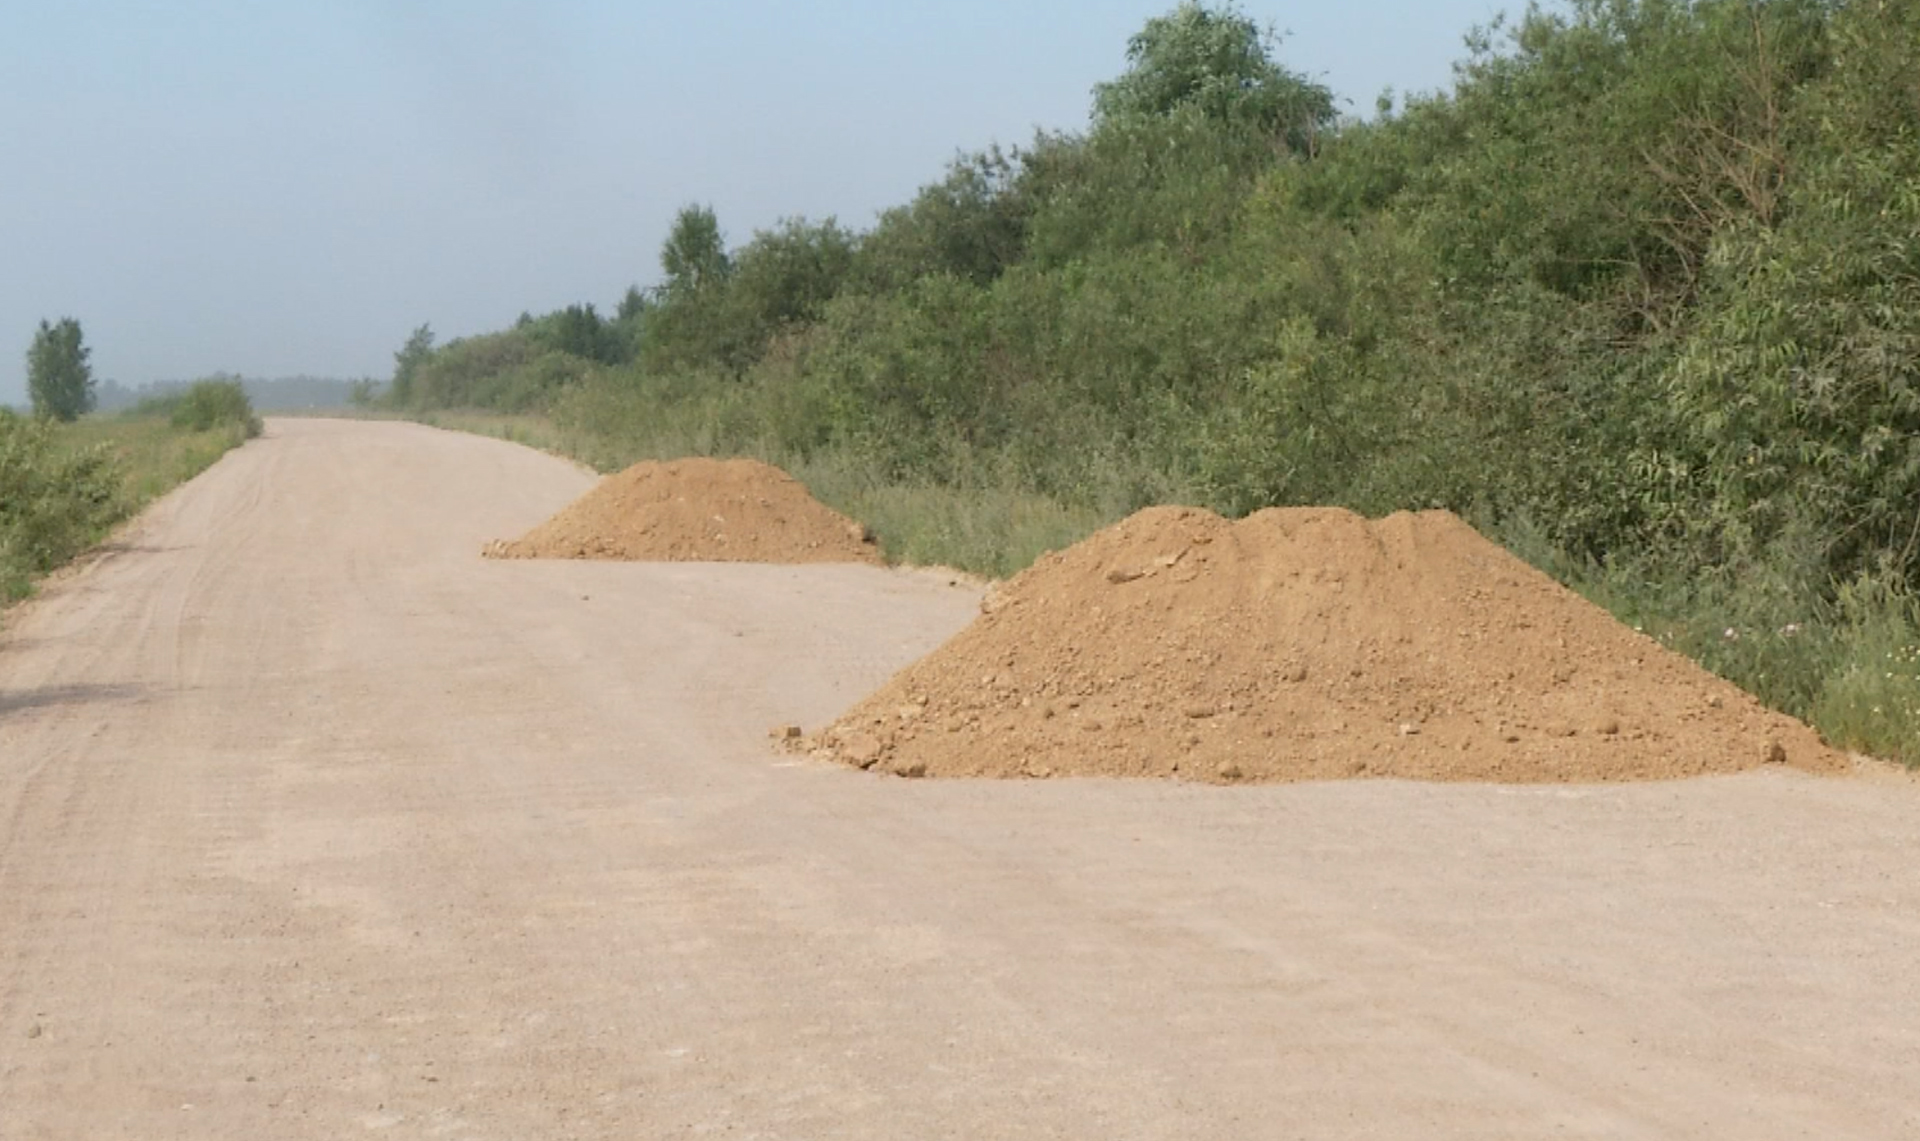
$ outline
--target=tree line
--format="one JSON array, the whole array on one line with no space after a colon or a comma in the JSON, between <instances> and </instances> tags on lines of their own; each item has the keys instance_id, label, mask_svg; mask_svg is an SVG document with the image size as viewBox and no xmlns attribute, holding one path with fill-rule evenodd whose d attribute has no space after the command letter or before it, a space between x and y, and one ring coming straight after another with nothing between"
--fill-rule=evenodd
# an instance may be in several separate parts
<instances>
[{"instance_id":1,"label":"tree line","mask_svg":"<svg viewBox=\"0 0 1920 1141\"><path fill-rule=\"evenodd\" d=\"M1907 614L1920 569L1920 10L1916 0L1579 0L1472 31L1449 91L1380 100L1371 119L1343 118L1326 88L1279 63L1276 40L1239 9L1188 2L1146 24L1129 44L1125 72L1094 90L1088 125L958 157L942 176L862 232L828 220L789 219L730 249L711 209L682 210L660 254L661 285L629 291L609 317L585 303L437 347L424 327L401 353L389 398L405 406L542 410L610 460L670 450L750 452L795 465L831 461L877 484L1016 491L1109 517L1161 500L1197 502L1235 515L1272 504L1341 504L1369 513L1446 506L1626 612L1661 622L1701 657L1792 709L1812 707L1837 660L1807 630L1837 637L1864 612Z\"/></svg>"}]
</instances>

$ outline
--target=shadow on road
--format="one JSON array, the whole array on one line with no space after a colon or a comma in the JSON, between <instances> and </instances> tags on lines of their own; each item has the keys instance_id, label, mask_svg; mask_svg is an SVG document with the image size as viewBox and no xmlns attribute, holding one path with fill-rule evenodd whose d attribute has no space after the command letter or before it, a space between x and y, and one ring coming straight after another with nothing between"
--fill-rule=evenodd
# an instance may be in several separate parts
<instances>
[{"instance_id":1,"label":"shadow on road","mask_svg":"<svg viewBox=\"0 0 1920 1141\"><path fill-rule=\"evenodd\" d=\"M80 685L53 686L15 691L0 690L0 717L35 709L103 702L121 702L134 700L144 692L143 687L128 685Z\"/></svg>"},{"instance_id":2,"label":"shadow on road","mask_svg":"<svg viewBox=\"0 0 1920 1141\"><path fill-rule=\"evenodd\" d=\"M94 553L115 555L131 553L166 553L188 549L188 545L183 544L165 545L141 542L107 540L97 545L92 549Z\"/></svg>"}]
</instances>

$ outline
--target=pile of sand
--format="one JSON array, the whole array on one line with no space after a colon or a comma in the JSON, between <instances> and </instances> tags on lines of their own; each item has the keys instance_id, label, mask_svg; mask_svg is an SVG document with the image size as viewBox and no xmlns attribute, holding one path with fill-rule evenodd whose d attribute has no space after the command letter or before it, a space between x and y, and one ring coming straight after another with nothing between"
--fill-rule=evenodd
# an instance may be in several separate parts
<instances>
[{"instance_id":1,"label":"pile of sand","mask_svg":"<svg viewBox=\"0 0 1920 1141\"><path fill-rule=\"evenodd\" d=\"M1398 514L1373 523L1341 509L1268 510L1236 523L1197 509L1155 507L1037 563L990 595L977 622L800 746L859 767L912 776L1168 776L1207 781L1273 781L1367 776L1517 782L1578 782L1673 778L1783 762L1814 771L1843 771L1848 763L1807 728L1632 630L1505 552L1449 513Z\"/></svg>"},{"instance_id":2,"label":"pile of sand","mask_svg":"<svg viewBox=\"0 0 1920 1141\"><path fill-rule=\"evenodd\" d=\"M594 489L518 540L491 542L483 552L487 557L637 560L642 561L729 561L786 563L883 561L866 528L816 501L802 484L778 469L756 461L695 458L662 463L645 461L602 480Z\"/></svg>"}]
</instances>

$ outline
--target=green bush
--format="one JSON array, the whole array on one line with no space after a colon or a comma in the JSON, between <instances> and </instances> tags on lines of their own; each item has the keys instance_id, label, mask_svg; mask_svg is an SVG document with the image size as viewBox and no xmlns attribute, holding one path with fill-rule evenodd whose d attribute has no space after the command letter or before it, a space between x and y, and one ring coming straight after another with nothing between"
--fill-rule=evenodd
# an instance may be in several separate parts
<instances>
[{"instance_id":1,"label":"green bush","mask_svg":"<svg viewBox=\"0 0 1920 1141\"><path fill-rule=\"evenodd\" d=\"M53 424L24 418L0 407L0 601L22 597L32 578L60 565L96 541L124 513L119 496L120 470L109 451L101 446L70 452L59 447Z\"/></svg>"},{"instance_id":2,"label":"green bush","mask_svg":"<svg viewBox=\"0 0 1920 1141\"><path fill-rule=\"evenodd\" d=\"M173 426L188 431L205 432L221 426L237 426L243 429L246 436L258 435L262 427L238 378L215 377L197 381L169 402L168 416Z\"/></svg>"}]
</instances>

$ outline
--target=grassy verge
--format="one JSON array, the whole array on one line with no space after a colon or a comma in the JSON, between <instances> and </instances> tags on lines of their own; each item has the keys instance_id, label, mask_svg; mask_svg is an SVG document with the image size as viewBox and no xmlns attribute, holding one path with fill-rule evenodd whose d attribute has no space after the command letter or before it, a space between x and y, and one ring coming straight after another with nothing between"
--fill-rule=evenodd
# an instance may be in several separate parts
<instances>
[{"instance_id":1,"label":"grassy verge","mask_svg":"<svg viewBox=\"0 0 1920 1141\"><path fill-rule=\"evenodd\" d=\"M486 411L456 411L424 412L412 418L432 426L500 439L551 452L562 452L562 439L549 417L529 413L505 413Z\"/></svg>"},{"instance_id":2,"label":"grassy verge","mask_svg":"<svg viewBox=\"0 0 1920 1141\"><path fill-rule=\"evenodd\" d=\"M258 422L243 404L205 419L193 403L150 408L122 415L90 417L68 424L41 422L0 412L0 605L30 595L36 580L98 544L111 529L172 488L196 476L229 451L260 431Z\"/></svg>"},{"instance_id":3,"label":"grassy verge","mask_svg":"<svg viewBox=\"0 0 1920 1141\"><path fill-rule=\"evenodd\" d=\"M1808 722L1835 746L1920 768L1920 600L1890 579L1863 578L1832 590L1824 589L1814 552L1781 550L1772 562L1709 576L1677 576L1652 560L1601 565L1572 559L1542 542L1533 529L1511 526L1486 529L1511 550L1641 632L1757 696L1766 704Z\"/></svg>"},{"instance_id":4,"label":"grassy verge","mask_svg":"<svg viewBox=\"0 0 1920 1141\"><path fill-rule=\"evenodd\" d=\"M1045 553L1067 547L1114 520L1094 510L1066 505L1046 496L1006 486L962 488L929 484L909 485L884 481L843 458L818 457L785 465L822 502L870 526L890 562L949 567L1000 579L1025 568Z\"/></svg>"},{"instance_id":5,"label":"grassy verge","mask_svg":"<svg viewBox=\"0 0 1920 1141\"><path fill-rule=\"evenodd\" d=\"M256 434L241 423L225 422L206 429L180 428L161 418L130 415L121 417L89 418L59 428L60 447L69 454L82 454L91 449L101 449L113 459L119 476L117 501L124 519L167 492L201 473L228 452Z\"/></svg>"},{"instance_id":6,"label":"grassy verge","mask_svg":"<svg viewBox=\"0 0 1920 1141\"><path fill-rule=\"evenodd\" d=\"M550 417L536 413L506 413L481 409L395 410L388 407L354 407L295 413L289 415L333 419L409 422L508 441L588 463L587 458L566 449L563 436Z\"/></svg>"},{"instance_id":7,"label":"grassy verge","mask_svg":"<svg viewBox=\"0 0 1920 1141\"><path fill-rule=\"evenodd\" d=\"M1904 592L1867 580L1841 587L1835 602L1805 603L1817 594L1776 595L1756 583L1681 584L1635 581L1623 584L1616 573L1571 581L1623 620L1636 625L1666 645L1755 694L1771 706L1807 720L1834 745L1920 767L1920 604Z\"/></svg>"}]
</instances>

